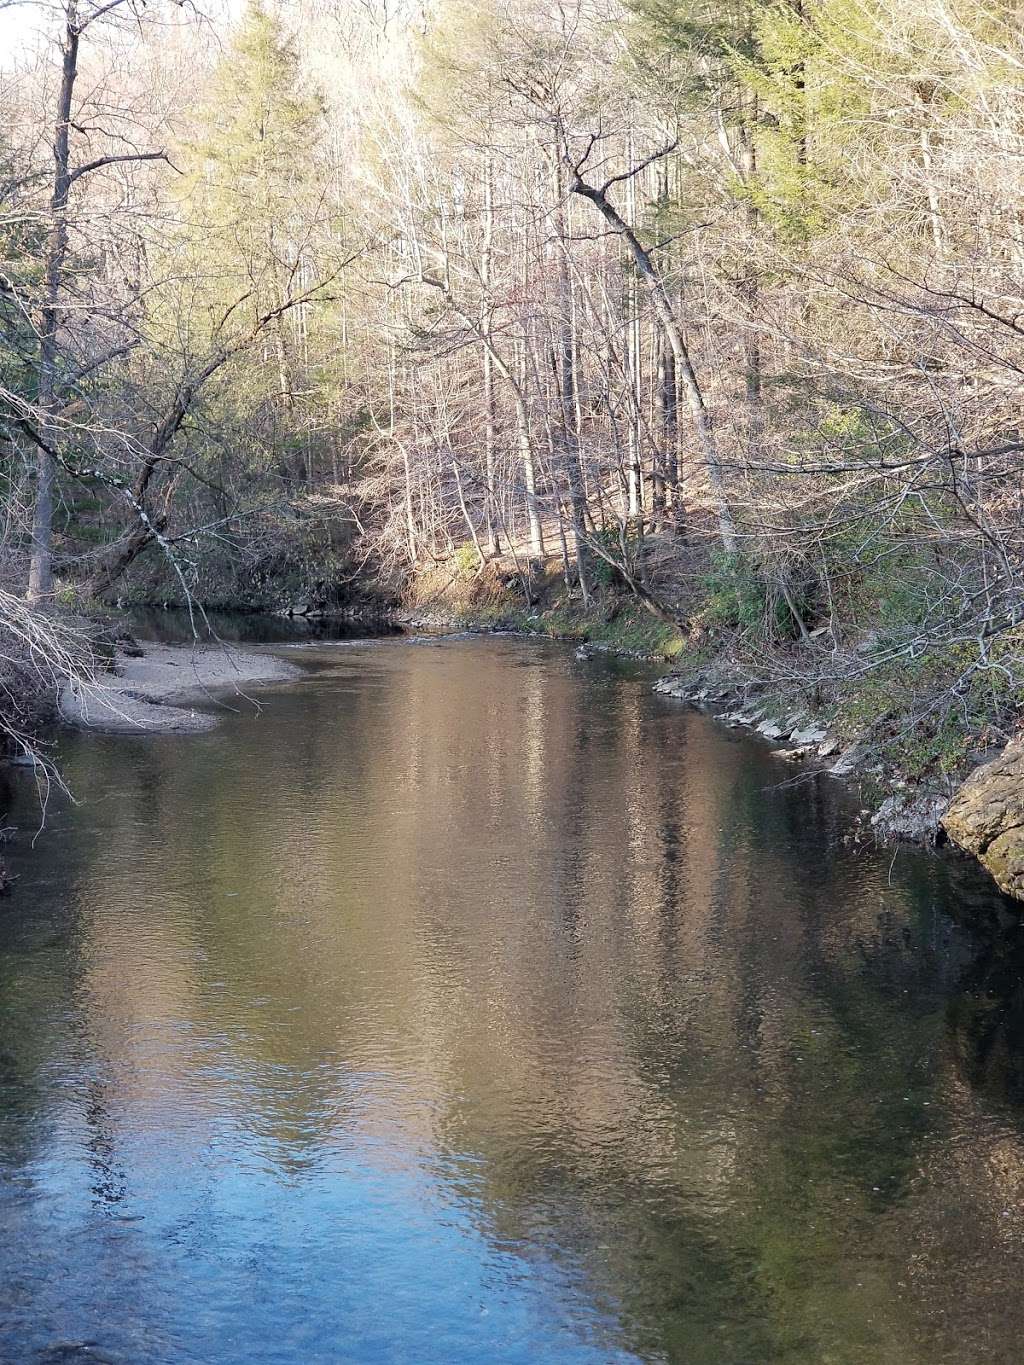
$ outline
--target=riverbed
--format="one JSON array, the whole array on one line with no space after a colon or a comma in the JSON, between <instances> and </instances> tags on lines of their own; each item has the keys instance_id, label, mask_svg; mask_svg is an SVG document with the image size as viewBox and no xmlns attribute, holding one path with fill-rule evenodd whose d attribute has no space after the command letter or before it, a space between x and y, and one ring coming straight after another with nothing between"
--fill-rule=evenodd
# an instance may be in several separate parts
<instances>
[{"instance_id":1,"label":"riverbed","mask_svg":"<svg viewBox=\"0 0 1024 1365\"><path fill-rule=\"evenodd\" d=\"M651 692L652 670L542 642L489 638L316 643L283 651L306 671L197 736L65 735L60 756L76 803L52 794L44 833L29 847L38 816L31 774L14 774L4 807L21 832L10 861L20 881L0 920L0 1361L166 1365L679 1362L686 1365L900 1365L1020 1361L1024 1264L1024 933L981 874L948 858L857 844L849 795L831 778L802 774L757 743Z\"/></svg>"}]
</instances>

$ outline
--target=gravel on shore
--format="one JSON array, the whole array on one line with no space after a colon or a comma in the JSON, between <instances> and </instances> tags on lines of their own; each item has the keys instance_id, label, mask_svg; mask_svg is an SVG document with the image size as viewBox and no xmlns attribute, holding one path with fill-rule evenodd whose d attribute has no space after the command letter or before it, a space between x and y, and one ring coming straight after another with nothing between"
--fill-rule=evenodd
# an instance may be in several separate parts
<instances>
[{"instance_id":1,"label":"gravel on shore","mask_svg":"<svg viewBox=\"0 0 1024 1365\"><path fill-rule=\"evenodd\" d=\"M62 690L59 707L63 721L78 728L118 733L199 733L213 728L219 721L214 709L195 709L195 703L215 703L231 693L244 700L248 687L298 678L303 670L270 652L217 645L181 645L145 644L143 657L131 657L119 652L112 673L99 675L92 684L68 683Z\"/></svg>"}]
</instances>

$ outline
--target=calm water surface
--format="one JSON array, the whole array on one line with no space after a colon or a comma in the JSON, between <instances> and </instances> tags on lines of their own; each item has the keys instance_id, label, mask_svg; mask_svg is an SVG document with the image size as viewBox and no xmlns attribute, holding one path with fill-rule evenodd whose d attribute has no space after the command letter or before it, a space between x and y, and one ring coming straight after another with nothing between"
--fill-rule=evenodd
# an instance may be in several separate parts
<instances>
[{"instance_id":1,"label":"calm water surface","mask_svg":"<svg viewBox=\"0 0 1024 1365\"><path fill-rule=\"evenodd\" d=\"M790 766L650 691L643 673L544 644L491 639L320 645L296 652L315 672L199 738L67 737L62 750L78 807L54 802L44 840L15 854L20 888L0 917L0 1361L166 1365L677 1362L704 1365L1020 1362L1024 1347L1024 1084L1023 935L979 879L939 858L863 850L843 841L848 815L828 781L794 782ZM30 782L21 776L6 805L24 831L33 825Z\"/></svg>"}]
</instances>

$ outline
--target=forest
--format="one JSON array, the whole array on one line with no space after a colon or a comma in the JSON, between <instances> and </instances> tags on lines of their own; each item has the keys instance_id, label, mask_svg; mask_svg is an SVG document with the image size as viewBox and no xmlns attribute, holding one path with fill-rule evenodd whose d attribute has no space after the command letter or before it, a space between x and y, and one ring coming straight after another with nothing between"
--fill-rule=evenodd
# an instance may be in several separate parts
<instances>
[{"instance_id":1,"label":"forest","mask_svg":"<svg viewBox=\"0 0 1024 1365\"><path fill-rule=\"evenodd\" d=\"M81 624L103 605L163 603L301 611L409 609L656 649L687 668L808 699L847 735L872 734L911 775L949 780L1014 731L1024 677L1021 370L1024 363L1024 28L1018 0L336 0L207 8L161 0L66 0L0 7L0 388L2 719L13 744L25 743L33 686L89 666Z\"/></svg>"}]
</instances>

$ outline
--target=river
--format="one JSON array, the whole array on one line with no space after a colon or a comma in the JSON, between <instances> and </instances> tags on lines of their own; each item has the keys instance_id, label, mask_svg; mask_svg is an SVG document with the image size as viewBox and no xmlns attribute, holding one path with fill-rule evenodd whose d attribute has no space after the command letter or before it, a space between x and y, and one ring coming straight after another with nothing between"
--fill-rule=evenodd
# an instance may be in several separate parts
<instances>
[{"instance_id":1,"label":"river","mask_svg":"<svg viewBox=\"0 0 1024 1365\"><path fill-rule=\"evenodd\" d=\"M20 882L0 911L0 1357L11 1364L244 1365L678 1362L682 1365L1019 1363L1024 1332L1024 935L979 874L939 856L866 848L851 840L848 798L829 778L807 778L760 745L650 692L651 671L550 644L497 638L324 643L294 650L311 675L231 714L215 732L191 738L65 736L60 753L77 805L52 796L45 833L28 847L37 816L32 781L16 777L7 817L23 831L11 860Z\"/></svg>"}]
</instances>

